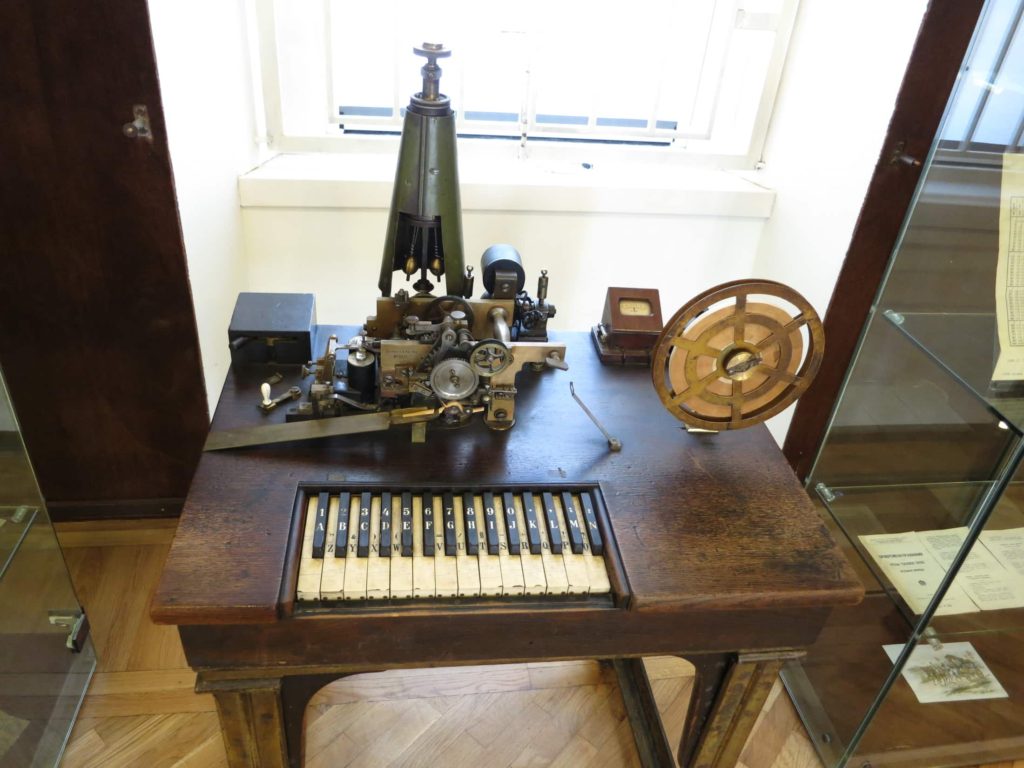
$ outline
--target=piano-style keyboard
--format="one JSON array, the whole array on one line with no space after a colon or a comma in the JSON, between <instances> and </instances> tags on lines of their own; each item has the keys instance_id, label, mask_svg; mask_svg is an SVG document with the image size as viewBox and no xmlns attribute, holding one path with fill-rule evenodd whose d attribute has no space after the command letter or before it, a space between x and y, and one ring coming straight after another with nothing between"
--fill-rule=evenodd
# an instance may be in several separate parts
<instances>
[{"instance_id":1,"label":"piano-style keyboard","mask_svg":"<svg viewBox=\"0 0 1024 768\"><path fill-rule=\"evenodd\" d=\"M296 608L325 606L338 601L373 601L424 598L482 598L614 596L606 560L614 551L614 542L599 488L595 485L533 487L397 489L300 485L297 507L305 516L296 585Z\"/></svg>"}]
</instances>

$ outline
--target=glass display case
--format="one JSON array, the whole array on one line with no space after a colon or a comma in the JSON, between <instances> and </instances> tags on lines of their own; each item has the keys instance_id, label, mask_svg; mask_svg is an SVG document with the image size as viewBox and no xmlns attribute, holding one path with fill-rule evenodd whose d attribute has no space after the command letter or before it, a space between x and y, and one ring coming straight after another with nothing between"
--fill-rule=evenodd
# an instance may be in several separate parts
<instances>
[{"instance_id":1,"label":"glass display case","mask_svg":"<svg viewBox=\"0 0 1024 768\"><path fill-rule=\"evenodd\" d=\"M58 764L96 663L85 620L27 456L2 376L0 374L0 764L6 768L42 768Z\"/></svg>"},{"instance_id":2,"label":"glass display case","mask_svg":"<svg viewBox=\"0 0 1024 768\"><path fill-rule=\"evenodd\" d=\"M867 596L859 606L835 611L815 648L784 670L783 679L825 764L837 766L955 766L1024 758L1024 421L1024 47L1024 1L990 0L983 14L850 369L807 485L864 583Z\"/></svg>"}]
</instances>

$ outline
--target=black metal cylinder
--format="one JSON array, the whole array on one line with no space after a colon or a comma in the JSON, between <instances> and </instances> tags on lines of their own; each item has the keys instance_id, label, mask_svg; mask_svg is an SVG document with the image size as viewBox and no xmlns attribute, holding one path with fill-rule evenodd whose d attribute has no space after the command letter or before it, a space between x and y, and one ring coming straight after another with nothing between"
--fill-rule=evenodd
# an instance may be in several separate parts
<instances>
[{"instance_id":1,"label":"black metal cylinder","mask_svg":"<svg viewBox=\"0 0 1024 768\"><path fill-rule=\"evenodd\" d=\"M526 277L520 254L511 244L494 244L487 248L481 256L481 268L483 276L483 284L486 291L490 293L494 292L497 271L516 273L516 279L515 294L523 289Z\"/></svg>"},{"instance_id":2,"label":"black metal cylinder","mask_svg":"<svg viewBox=\"0 0 1024 768\"><path fill-rule=\"evenodd\" d=\"M350 351L347 360L347 380L349 391L358 391L361 402L372 402L375 396L376 376L376 356L372 353L364 351L361 356L358 351Z\"/></svg>"}]
</instances>

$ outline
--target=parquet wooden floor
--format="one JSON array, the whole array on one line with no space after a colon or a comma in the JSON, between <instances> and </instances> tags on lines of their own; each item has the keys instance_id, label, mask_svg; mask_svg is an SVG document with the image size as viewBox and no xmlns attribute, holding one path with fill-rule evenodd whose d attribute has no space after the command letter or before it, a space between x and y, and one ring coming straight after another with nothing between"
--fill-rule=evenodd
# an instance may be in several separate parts
<instances>
[{"instance_id":1,"label":"parquet wooden floor","mask_svg":"<svg viewBox=\"0 0 1024 768\"><path fill-rule=\"evenodd\" d=\"M343 679L318 692L307 711L307 767L425 766L451 768L554 766L562 768L614 768L640 766L613 672L591 661L396 671ZM187 668L175 629L151 624L146 609L173 534L173 520L133 523L83 523L58 526L58 534L78 595L90 617L99 664L62 762L68 768L206 768L226 765L212 697L193 693L194 674ZM788 699L778 684L771 694L741 758L741 768L818 768L820 764ZM692 679L692 667L677 659L648 659L648 671L671 738L679 739ZM1022 762L1000 767L1024 768Z\"/></svg>"}]
</instances>

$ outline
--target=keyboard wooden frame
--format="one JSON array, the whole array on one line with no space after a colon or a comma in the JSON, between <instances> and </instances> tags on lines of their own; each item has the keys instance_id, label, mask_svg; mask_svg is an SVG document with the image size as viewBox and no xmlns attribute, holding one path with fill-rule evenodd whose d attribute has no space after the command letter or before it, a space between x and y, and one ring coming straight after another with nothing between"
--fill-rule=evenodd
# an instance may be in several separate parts
<instances>
[{"instance_id":1,"label":"keyboard wooden frame","mask_svg":"<svg viewBox=\"0 0 1024 768\"><path fill-rule=\"evenodd\" d=\"M678 655L694 663L697 677L680 752L681 765L732 766L782 663L814 642L833 607L859 602L863 590L764 426L716 435L688 435L659 403L647 370L601 366L586 334L561 334L571 371L524 372L517 381L517 423L511 431L494 433L478 422L457 430L427 429L427 444L411 443L408 429L209 453L200 460L150 611L155 621L177 625L188 664L198 672L197 690L214 694L231 768L301 766L303 708L316 690L338 677L397 668L592 659L614 663L643 766L671 766L673 749L664 736L640 656ZM300 487L427 487L439 482L450 487L533 487L599 483L607 517L617 595L628 598L618 607L587 602L511 599L468 605L460 601L367 607L346 602L328 613L303 613L294 606ZM259 413L259 388L271 369L255 365L230 370L213 422L215 430L283 422L284 412ZM581 397L624 446L616 454L568 393L570 377ZM302 382L298 366L281 368L284 388ZM358 329L320 328L317 349L328 332L349 339Z\"/></svg>"},{"instance_id":2,"label":"keyboard wooden frame","mask_svg":"<svg viewBox=\"0 0 1024 768\"><path fill-rule=\"evenodd\" d=\"M289 555L281 582L280 606L283 617L362 611L384 613L397 608L428 611L445 610L478 610L484 608L514 608L528 611L545 610L554 603L606 608L628 608L630 593L613 528L607 513L607 505L599 482L510 483L481 485L432 483L405 484L383 483L302 482L298 483L292 512L293 520L289 535ZM434 493L535 492L597 493L598 503L594 510L604 544L604 559L612 592L604 595L515 596L501 597L392 598L351 601L303 601L301 606L295 596L309 499L322 492L380 493L385 492Z\"/></svg>"}]
</instances>

